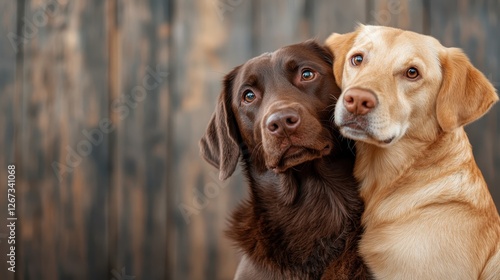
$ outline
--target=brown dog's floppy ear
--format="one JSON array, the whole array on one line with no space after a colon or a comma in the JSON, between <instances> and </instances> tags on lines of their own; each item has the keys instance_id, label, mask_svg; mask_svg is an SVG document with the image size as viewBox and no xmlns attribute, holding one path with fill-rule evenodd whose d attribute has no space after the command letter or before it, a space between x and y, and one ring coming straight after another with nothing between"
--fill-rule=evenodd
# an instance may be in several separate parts
<instances>
[{"instance_id":1,"label":"brown dog's floppy ear","mask_svg":"<svg viewBox=\"0 0 500 280\"><path fill-rule=\"evenodd\" d=\"M359 32L358 30L350 33L343 34L333 33L326 39L325 43L326 47L330 49L333 54L334 58L333 72L334 72L335 79L338 85L342 88L342 75L347 54L352 47L357 36Z\"/></svg>"},{"instance_id":2,"label":"brown dog's floppy ear","mask_svg":"<svg viewBox=\"0 0 500 280\"><path fill-rule=\"evenodd\" d=\"M232 84L238 70L236 67L233 71L226 75L223 85L223 89L221 93L214 113L209 123L205 134L200 141L200 149L202 157L215 167L219 169L219 179L224 180L232 175L237 165L240 153L240 149L238 143L238 132L235 118L231 106Z\"/></svg>"},{"instance_id":3,"label":"brown dog's floppy ear","mask_svg":"<svg viewBox=\"0 0 500 280\"><path fill-rule=\"evenodd\" d=\"M495 89L485 76L477 69L472 65L467 57L460 49L454 48L448 48L440 54L440 58L442 73L442 81L441 88L438 94L436 104L436 112L438 122L443 131L450 131L456 128L467 124L479 118L485 114L498 99Z\"/></svg>"}]
</instances>

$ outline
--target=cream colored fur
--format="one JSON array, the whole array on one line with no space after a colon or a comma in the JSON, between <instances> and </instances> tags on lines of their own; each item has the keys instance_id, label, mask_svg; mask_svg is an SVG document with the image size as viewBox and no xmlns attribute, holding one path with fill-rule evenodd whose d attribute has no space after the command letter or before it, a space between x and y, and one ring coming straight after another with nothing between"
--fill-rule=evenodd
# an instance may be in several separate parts
<instances>
[{"instance_id":1,"label":"cream colored fur","mask_svg":"<svg viewBox=\"0 0 500 280\"><path fill-rule=\"evenodd\" d=\"M463 126L481 117L498 99L495 89L479 71L473 67L465 55L458 49L443 47L435 38L393 28L374 26L360 26L355 32L344 34L333 34L325 41L335 55L334 72L343 92L353 88L368 90L375 94L378 104L371 112L359 119L365 129L357 130L344 125L350 117L343 102L344 93L340 97L335 110L335 122L345 136L357 140L357 158L354 175L361 183L361 195L365 202L365 212L362 219L365 231L360 244L360 252L377 279L500 279L500 219L484 179L474 160L471 147ZM407 70L412 67L418 70L420 78L413 80L405 76ZM351 64L351 57L359 54L363 55L363 62L358 66Z\"/></svg>"}]
</instances>

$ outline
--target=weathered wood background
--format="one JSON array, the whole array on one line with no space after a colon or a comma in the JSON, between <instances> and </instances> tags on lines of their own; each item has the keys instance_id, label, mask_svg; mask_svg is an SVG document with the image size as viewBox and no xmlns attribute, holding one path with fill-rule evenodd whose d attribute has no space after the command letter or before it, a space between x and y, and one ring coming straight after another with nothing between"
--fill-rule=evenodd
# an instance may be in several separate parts
<instances>
[{"instance_id":1,"label":"weathered wood background","mask_svg":"<svg viewBox=\"0 0 500 280\"><path fill-rule=\"evenodd\" d=\"M238 261L238 254L223 234L229 212L245 194L245 185L239 172L226 182L220 182L214 169L200 159L197 145L214 107L223 75L233 67L260 53L311 38L322 41L333 31L341 33L353 30L357 22L394 26L436 36L445 45L463 48L475 65L500 88L500 0L423 1L417 0L333 0L316 1L294 0L265 1L261 0L154 0L144 1L122 0L1 0L0 7L0 279L231 279ZM484 118L467 127L477 160L496 201L500 207L500 106L496 105ZM16 274L7 271L7 168L8 164L16 164L16 212L18 218L16 232Z\"/></svg>"}]
</instances>

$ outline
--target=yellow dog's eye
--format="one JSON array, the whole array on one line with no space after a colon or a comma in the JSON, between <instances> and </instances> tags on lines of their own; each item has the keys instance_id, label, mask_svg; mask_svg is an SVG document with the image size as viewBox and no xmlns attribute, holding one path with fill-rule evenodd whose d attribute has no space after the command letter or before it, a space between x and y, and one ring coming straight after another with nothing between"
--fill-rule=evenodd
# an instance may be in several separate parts
<instances>
[{"instance_id":1,"label":"yellow dog's eye","mask_svg":"<svg viewBox=\"0 0 500 280\"><path fill-rule=\"evenodd\" d=\"M309 81L315 78L315 73L312 71L308 69L307 69L303 71L302 72L302 76L301 74L302 80L306 81Z\"/></svg>"},{"instance_id":2,"label":"yellow dog's eye","mask_svg":"<svg viewBox=\"0 0 500 280\"><path fill-rule=\"evenodd\" d=\"M244 97L243 97L245 102L250 103L256 99L256 95L251 91L247 91L244 93Z\"/></svg>"},{"instance_id":3,"label":"yellow dog's eye","mask_svg":"<svg viewBox=\"0 0 500 280\"><path fill-rule=\"evenodd\" d=\"M406 77L410 79L415 79L419 77L419 74L417 69L413 67L409 68L406 72Z\"/></svg>"},{"instance_id":4,"label":"yellow dog's eye","mask_svg":"<svg viewBox=\"0 0 500 280\"><path fill-rule=\"evenodd\" d=\"M357 54L351 57L351 64L354 66L359 66L363 61L363 56L359 54Z\"/></svg>"}]
</instances>

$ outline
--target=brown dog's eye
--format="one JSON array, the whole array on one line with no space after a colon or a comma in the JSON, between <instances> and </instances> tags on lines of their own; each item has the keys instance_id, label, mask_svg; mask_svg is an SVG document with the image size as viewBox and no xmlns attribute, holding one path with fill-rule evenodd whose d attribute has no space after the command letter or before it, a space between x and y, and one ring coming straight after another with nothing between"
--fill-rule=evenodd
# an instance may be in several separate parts
<instances>
[{"instance_id":1,"label":"brown dog's eye","mask_svg":"<svg viewBox=\"0 0 500 280\"><path fill-rule=\"evenodd\" d=\"M315 78L315 73L312 71L308 69L304 70L303 70L301 75L302 79L302 80L307 81L309 81Z\"/></svg>"},{"instance_id":2,"label":"brown dog's eye","mask_svg":"<svg viewBox=\"0 0 500 280\"><path fill-rule=\"evenodd\" d=\"M248 91L244 93L244 101L248 103L250 103L256 99L256 95L251 91Z\"/></svg>"},{"instance_id":3,"label":"brown dog's eye","mask_svg":"<svg viewBox=\"0 0 500 280\"><path fill-rule=\"evenodd\" d=\"M354 66L359 66L363 61L363 56L359 54L355 54L357 55L352 56L351 60L351 64Z\"/></svg>"},{"instance_id":4,"label":"brown dog's eye","mask_svg":"<svg viewBox=\"0 0 500 280\"><path fill-rule=\"evenodd\" d=\"M406 77L410 79L416 79L419 75L418 70L416 68L412 67L408 69L406 73Z\"/></svg>"}]
</instances>

